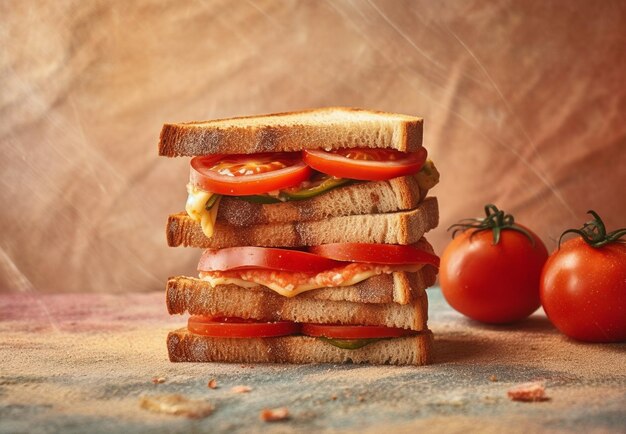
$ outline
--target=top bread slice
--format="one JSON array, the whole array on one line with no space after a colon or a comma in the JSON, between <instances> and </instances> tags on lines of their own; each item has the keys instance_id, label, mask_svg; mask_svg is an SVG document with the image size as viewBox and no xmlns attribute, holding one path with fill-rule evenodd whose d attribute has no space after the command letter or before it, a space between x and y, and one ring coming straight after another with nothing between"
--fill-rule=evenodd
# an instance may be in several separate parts
<instances>
[{"instance_id":1,"label":"top bread slice","mask_svg":"<svg viewBox=\"0 0 626 434\"><path fill-rule=\"evenodd\" d=\"M344 107L330 107L302 111L253 116L231 118L199 122L165 124L162 129L159 144L159 155L171 157L182 156L194 156L212 154L245 154L265 152L283 152L300 151L304 149L323 149L327 150L358 147L394 149L405 152L414 152L422 146L423 119L419 117Z\"/></svg>"}]
</instances>

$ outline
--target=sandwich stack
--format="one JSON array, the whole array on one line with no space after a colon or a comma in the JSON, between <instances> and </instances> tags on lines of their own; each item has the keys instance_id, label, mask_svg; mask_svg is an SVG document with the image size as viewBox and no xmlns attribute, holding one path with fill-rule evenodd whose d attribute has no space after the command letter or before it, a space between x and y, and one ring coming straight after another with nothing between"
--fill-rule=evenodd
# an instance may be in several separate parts
<instances>
[{"instance_id":1,"label":"sandwich stack","mask_svg":"<svg viewBox=\"0 0 626 434\"><path fill-rule=\"evenodd\" d=\"M295 363L319 363L426 364L431 358L432 335L427 326L427 298L425 289L434 284L439 260L423 235L438 225L438 203L428 192L438 181L438 173L422 144L422 118L350 108L326 108L299 112L164 125L160 137L159 154L167 157L191 156L186 211L169 216L166 229L168 245L204 249L199 251L198 275L170 277L165 290L169 314L189 314L188 327L168 333L167 345L171 362Z\"/></svg>"}]
</instances>

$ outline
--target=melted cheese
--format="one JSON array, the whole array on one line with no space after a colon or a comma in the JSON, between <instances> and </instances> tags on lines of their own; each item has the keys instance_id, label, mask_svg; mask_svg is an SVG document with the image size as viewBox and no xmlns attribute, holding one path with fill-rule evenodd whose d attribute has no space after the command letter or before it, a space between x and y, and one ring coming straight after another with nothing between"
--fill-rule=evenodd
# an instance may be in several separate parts
<instances>
[{"instance_id":1,"label":"melted cheese","mask_svg":"<svg viewBox=\"0 0 626 434\"><path fill-rule=\"evenodd\" d=\"M202 190L190 184L187 185L188 197L185 209L188 215L195 221L200 223L204 234L209 238L213 237L214 228L221 197L219 197L213 205L210 210L206 210L206 204L213 195L213 193Z\"/></svg>"},{"instance_id":2,"label":"melted cheese","mask_svg":"<svg viewBox=\"0 0 626 434\"><path fill-rule=\"evenodd\" d=\"M438 184L440 179L440 175L437 169L434 164L431 160L427 160L422 167L420 171L416 174L416 178L421 191L426 192L434 187Z\"/></svg>"},{"instance_id":3,"label":"melted cheese","mask_svg":"<svg viewBox=\"0 0 626 434\"><path fill-rule=\"evenodd\" d=\"M264 282L262 285L272 290L285 297L293 297L301 293L312 290L328 286L314 283L308 283L297 285L291 285L283 286L276 282ZM225 277L214 277L206 274L202 279L208 282L214 287L218 285L222 285L233 284L239 286L248 288L257 286L262 283L257 283L237 278ZM353 285L377 274L375 271L372 270L355 274L353 277L345 281L340 286L348 286Z\"/></svg>"},{"instance_id":4,"label":"melted cheese","mask_svg":"<svg viewBox=\"0 0 626 434\"><path fill-rule=\"evenodd\" d=\"M224 285L233 284L242 287L250 288L261 285L266 287L285 297L293 297L304 292L327 287L335 287L352 286L369 278L379 274L389 274L400 270L404 271L415 272L422 268L423 264L397 267L389 266L375 266L352 273L345 277L342 272L348 267L330 270L331 276L327 276L331 281L330 285L327 281L321 281L315 276L311 276L307 282L293 284L284 282L287 279L270 279L256 278L258 273L251 272L239 277L224 276L220 273L202 272L199 274L201 279L208 282L213 287Z\"/></svg>"}]
</instances>

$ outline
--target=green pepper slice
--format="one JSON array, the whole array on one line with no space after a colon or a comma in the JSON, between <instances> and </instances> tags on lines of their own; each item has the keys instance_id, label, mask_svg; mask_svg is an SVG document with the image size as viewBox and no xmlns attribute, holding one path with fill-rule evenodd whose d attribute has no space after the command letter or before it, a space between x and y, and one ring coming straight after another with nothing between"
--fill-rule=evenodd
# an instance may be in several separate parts
<instances>
[{"instance_id":1,"label":"green pepper slice","mask_svg":"<svg viewBox=\"0 0 626 434\"><path fill-rule=\"evenodd\" d=\"M383 338L374 338L352 339L335 339L324 337L317 337L322 341L342 349L347 349L351 350L358 349L370 344L378 341Z\"/></svg>"},{"instance_id":2,"label":"green pepper slice","mask_svg":"<svg viewBox=\"0 0 626 434\"><path fill-rule=\"evenodd\" d=\"M284 196L288 200L295 201L309 199L338 187L344 185L354 182L353 180L341 178L329 177L307 188L294 188L282 190L280 194Z\"/></svg>"},{"instance_id":3,"label":"green pepper slice","mask_svg":"<svg viewBox=\"0 0 626 434\"><path fill-rule=\"evenodd\" d=\"M270 204L281 203L282 201L275 197L267 195L252 195L248 196L234 196L234 198L252 203L259 204Z\"/></svg>"},{"instance_id":4,"label":"green pepper slice","mask_svg":"<svg viewBox=\"0 0 626 434\"><path fill-rule=\"evenodd\" d=\"M325 176L313 182L310 186L305 188L295 187L279 191L278 197L267 195L239 196L236 198L253 203L266 204L271 204L290 201L296 201L309 199L324 193L340 186L346 185L355 182L354 180L340 178L328 177Z\"/></svg>"},{"instance_id":5,"label":"green pepper slice","mask_svg":"<svg viewBox=\"0 0 626 434\"><path fill-rule=\"evenodd\" d=\"M215 204L217 201L221 196L222 195L217 194L213 194L208 200L206 204L205 203L205 208L207 211L211 209Z\"/></svg>"}]
</instances>

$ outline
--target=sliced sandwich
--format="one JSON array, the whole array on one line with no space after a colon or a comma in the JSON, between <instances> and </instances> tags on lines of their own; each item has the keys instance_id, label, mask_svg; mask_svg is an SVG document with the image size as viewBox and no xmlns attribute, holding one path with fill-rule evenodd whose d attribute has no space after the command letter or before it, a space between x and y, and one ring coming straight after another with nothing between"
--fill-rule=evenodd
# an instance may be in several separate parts
<instances>
[{"instance_id":1,"label":"sliced sandwich","mask_svg":"<svg viewBox=\"0 0 626 434\"><path fill-rule=\"evenodd\" d=\"M323 363L351 362L425 364L430 358L431 335L427 328L427 299L424 289L434 283L438 260L423 235L438 224L437 199L425 196L438 180L438 173L421 145L422 120L415 117L353 109L335 108L283 114L166 125L161 132L160 155L191 156L186 212L169 216L167 227L168 245L204 248L196 277L170 277L167 286L167 303L170 314L190 314L188 327L169 334L168 350L172 361Z\"/></svg>"}]
</instances>

